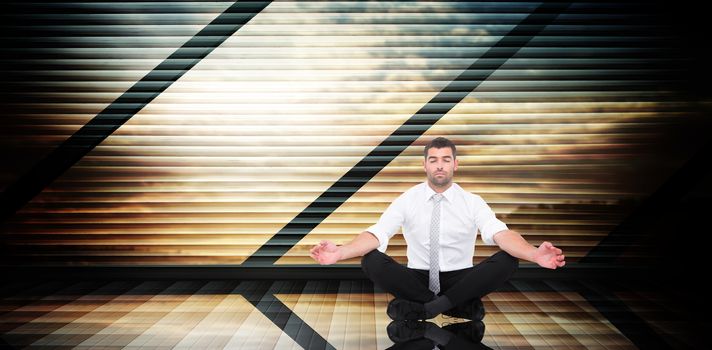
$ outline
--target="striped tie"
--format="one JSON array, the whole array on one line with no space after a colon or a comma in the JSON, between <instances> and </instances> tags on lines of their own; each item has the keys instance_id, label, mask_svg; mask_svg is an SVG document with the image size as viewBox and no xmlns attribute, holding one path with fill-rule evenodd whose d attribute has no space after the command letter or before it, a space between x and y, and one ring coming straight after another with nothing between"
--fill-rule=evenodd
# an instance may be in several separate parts
<instances>
[{"instance_id":1,"label":"striped tie","mask_svg":"<svg viewBox=\"0 0 712 350\"><path fill-rule=\"evenodd\" d=\"M436 296L440 291L440 287L439 274L440 270L439 265L439 242L440 220L440 203L443 197L441 193L437 193L432 196L434 203L430 231L430 253L429 288Z\"/></svg>"}]
</instances>

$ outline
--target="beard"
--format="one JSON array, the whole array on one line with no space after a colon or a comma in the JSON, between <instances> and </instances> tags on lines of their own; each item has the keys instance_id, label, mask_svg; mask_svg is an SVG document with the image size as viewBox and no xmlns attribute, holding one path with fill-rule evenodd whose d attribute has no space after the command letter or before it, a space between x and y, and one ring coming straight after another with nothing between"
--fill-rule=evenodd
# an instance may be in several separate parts
<instances>
[{"instance_id":1,"label":"beard","mask_svg":"<svg viewBox=\"0 0 712 350\"><path fill-rule=\"evenodd\" d=\"M428 174L428 178L430 182L434 185L438 187L443 187L448 185L452 180L452 176L448 176L446 175L442 177L438 177L434 175Z\"/></svg>"}]
</instances>

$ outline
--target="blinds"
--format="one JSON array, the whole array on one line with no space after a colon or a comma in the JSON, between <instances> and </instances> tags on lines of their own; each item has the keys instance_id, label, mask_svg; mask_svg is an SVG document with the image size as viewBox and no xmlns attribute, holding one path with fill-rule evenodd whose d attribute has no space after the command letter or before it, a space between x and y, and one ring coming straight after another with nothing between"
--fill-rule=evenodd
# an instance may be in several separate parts
<instances>
[{"instance_id":1,"label":"blinds","mask_svg":"<svg viewBox=\"0 0 712 350\"><path fill-rule=\"evenodd\" d=\"M377 220L393 198L425 178L421 163L423 145L435 136L445 136L457 143L460 167L454 178L462 187L482 196L506 224L536 245L547 239L565 250L568 262L576 262L608 235L644 197L656 189L694 150L668 147L667 131L692 123L691 105L677 90L677 76L687 62L653 8L625 2L574 3L557 16L547 9L539 15L555 17L537 33L537 22L523 22L543 4L536 2L271 2L261 11L247 9L224 18L254 17L173 83L169 83L176 67L155 68L200 31L224 24L212 22L234 4L230 2L23 3L14 5L9 26L15 34L5 40L5 82L12 90L4 117L8 122L2 142L4 162L2 184L6 187L20 179L27 170L151 72L167 88L7 220L2 228L6 264L79 265L240 265L257 252L278 266L315 266L307 251L323 238L344 244ZM415 114L430 116L445 113L434 125L419 126L424 133L350 197L324 219L302 223L316 227L280 240L269 240ZM405 243L400 233L389 242L388 254L405 263ZM497 251L477 238L475 262ZM198 49L210 46L214 37L198 37ZM517 38L535 35L518 49ZM632 251L621 258L632 262L639 257ZM138 100L148 92L130 95ZM355 258L341 264L359 264Z\"/></svg>"}]
</instances>

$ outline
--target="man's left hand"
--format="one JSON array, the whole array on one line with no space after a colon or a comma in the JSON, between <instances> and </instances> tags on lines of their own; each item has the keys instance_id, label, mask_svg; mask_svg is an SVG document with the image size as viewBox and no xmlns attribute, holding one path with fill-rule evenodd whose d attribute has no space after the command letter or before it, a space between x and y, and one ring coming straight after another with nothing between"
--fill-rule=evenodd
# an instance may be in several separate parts
<instances>
[{"instance_id":1,"label":"man's left hand","mask_svg":"<svg viewBox=\"0 0 712 350\"><path fill-rule=\"evenodd\" d=\"M565 257L563 254L562 250L556 247L551 243L545 241L538 247L534 255L533 261L545 268L551 269L555 269L558 267L563 267L565 264Z\"/></svg>"}]
</instances>

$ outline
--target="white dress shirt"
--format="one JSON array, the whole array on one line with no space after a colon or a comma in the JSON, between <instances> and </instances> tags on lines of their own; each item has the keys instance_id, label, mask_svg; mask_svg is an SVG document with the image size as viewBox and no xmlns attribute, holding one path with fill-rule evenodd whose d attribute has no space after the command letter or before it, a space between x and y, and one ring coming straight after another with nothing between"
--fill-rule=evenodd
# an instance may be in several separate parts
<instances>
[{"instance_id":1,"label":"white dress shirt","mask_svg":"<svg viewBox=\"0 0 712 350\"><path fill-rule=\"evenodd\" d=\"M508 229L505 223L496 218L495 214L485 201L478 195L466 191L453 182L449 189L443 192L444 198L441 203L439 267L441 271L450 271L473 267L474 244L479 230L485 245L497 245L493 238L496 232ZM425 181L409 189L394 200L375 224L366 229L376 236L380 243L378 250L385 253L390 238L401 228L407 244L408 268L429 270L429 234L433 205L432 195L436 193Z\"/></svg>"}]
</instances>

